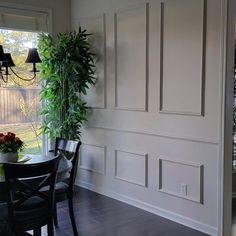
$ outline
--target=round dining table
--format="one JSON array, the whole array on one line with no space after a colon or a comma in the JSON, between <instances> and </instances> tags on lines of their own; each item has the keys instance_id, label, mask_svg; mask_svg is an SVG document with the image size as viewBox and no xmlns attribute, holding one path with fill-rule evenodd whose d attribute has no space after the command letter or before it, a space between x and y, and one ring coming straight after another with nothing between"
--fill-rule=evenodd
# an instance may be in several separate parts
<instances>
[{"instance_id":1,"label":"round dining table","mask_svg":"<svg viewBox=\"0 0 236 236\"><path fill-rule=\"evenodd\" d=\"M61 157L59 163L57 177L56 183L64 180L68 178L69 176L69 172L72 167L72 163L63 157ZM38 163L40 163L48 161L56 157L52 155L33 155L26 154L28 155L25 155L20 159L18 163L24 163L24 165ZM6 184L3 177L0 180L0 203L6 202Z\"/></svg>"}]
</instances>

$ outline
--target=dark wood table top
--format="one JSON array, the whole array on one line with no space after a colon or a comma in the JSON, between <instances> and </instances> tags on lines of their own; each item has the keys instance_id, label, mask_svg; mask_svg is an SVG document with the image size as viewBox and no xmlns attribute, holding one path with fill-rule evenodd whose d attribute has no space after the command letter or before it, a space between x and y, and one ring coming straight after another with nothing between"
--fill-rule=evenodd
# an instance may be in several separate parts
<instances>
[{"instance_id":1,"label":"dark wood table top","mask_svg":"<svg viewBox=\"0 0 236 236\"><path fill-rule=\"evenodd\" d=\"M59 162L58 170L57 181L60 181L68 177L68 172L72 167L72 166L71 162L66 159L62 157ZM47 156L45 155L24 155L26 156L22 158L26 158L28 157L31 159L24 163L25 164L31 164L44 162L52 159L56 157L52 155Z\"/></svg>"},{"instance_id":2,"label":"dark wood table top","mask_svg":"<svg viewBox=\"0 0 236 236\"><path fill-rule=\"evenodd\" d=\"M72 167L72 163L64 158L61 158L59 162L57 178L57 182L64 180L69 177L69 171ZM55 158L53 155L48 156L42 155L26 155L21 159L23 160L27 158L29 158L30 159L23 163L26 165L28 164L39 163L44 162L52 159ZM0 202L5 202L6 184L4 180L0 180Z\"/></svg>"}]
</instances>

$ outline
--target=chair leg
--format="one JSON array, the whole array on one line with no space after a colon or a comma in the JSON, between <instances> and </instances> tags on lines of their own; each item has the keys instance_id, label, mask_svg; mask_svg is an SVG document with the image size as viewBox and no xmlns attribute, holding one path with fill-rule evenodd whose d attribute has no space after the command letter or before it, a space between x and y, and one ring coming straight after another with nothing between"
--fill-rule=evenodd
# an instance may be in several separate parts
<instances>
[{"instance_id":1,"label":"chair leg","mask_svg":"<svg viewBox=\"0 0 236 236\"><path fill-rule=\"evenodd\" d=\"M55 227L59 228L58 227L58 223L57 210L57 205L55 202L54 209L54 214L53 219L54 217L54 223Z\"/></svg>"},{"instance_id":2,"label":"chair leg","mask_svg":"<svg viewBox=\"0 0 236 236\"><path fill-rule=\"evenodd\" d=\"M73 206L73 197L69 197L68 200L69 208L69 212L71 220L73 230L74 234L74 236L78 236L78 233L76 225L74 213Z\"/></svg>"},{"instance_id":3,"label":"chair leg","mask_svg":"<svg viewBox=\"0 0 236 236\"><path fill-rule=\"evenodd\" d=\"M53 220L51 220L48 224L47 226L48 236L54 236L54 229Z\"/></svg>"},{"instance_id":4,"label":"chair leg","mask_svg":"<svg viewBox=\"0 0 236 236\"><path fill-rule=\"evenodd\" d=\"M36 236L41 236L41 228L38 228L33 230L33 235Z\"/></svg>"}]
</instances>

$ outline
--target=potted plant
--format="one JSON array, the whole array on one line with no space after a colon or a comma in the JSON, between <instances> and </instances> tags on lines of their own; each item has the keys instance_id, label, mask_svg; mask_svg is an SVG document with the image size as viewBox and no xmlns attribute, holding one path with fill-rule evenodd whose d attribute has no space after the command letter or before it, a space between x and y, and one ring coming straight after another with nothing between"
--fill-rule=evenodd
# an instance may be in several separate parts
<instances>
[{"instance_id":1,"label":"potted plant","mask_svg":"<svg viewBox=\"0 0 236 236\"><path fill-rule=\"evenodd\" d=\"M18 158L18 152L23 150L22 149L24 148L24 144L22 140L20 138L16 137L15 133L9 132L6 134L0 133L0 163L11 162L17 162Z\"/></svg>"},{"instance_id":2,"label":"potted plant","mask_svg":"<svg viewBox=\"0 0 236 236\"><path fill-rule=\"evenodd\" d=\"M49 138L53 138L60 137L68 139L80 139L80 129L86 118L88 108L81 95L85 95L88 88L95 83L94 70L94 54L90 52L90 46L88 40L90 34L86 34L86 30L79 28L79 32L59 33L55 39L46 34L41 34L39 38L39 49L42 60L40 67L42 84L41 99L46 103L40 111L43 118L42 132L49 135Z\"/></svg>"}]
</instances>

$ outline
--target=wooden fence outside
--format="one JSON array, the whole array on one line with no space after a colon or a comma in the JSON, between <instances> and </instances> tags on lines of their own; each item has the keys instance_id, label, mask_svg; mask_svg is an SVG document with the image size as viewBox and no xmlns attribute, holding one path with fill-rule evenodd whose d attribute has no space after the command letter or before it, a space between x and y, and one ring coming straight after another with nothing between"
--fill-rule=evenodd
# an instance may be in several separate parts
<instances>
[{"instance_id":1,"label":"wooden fence outside","mask_svg":"<svg viewBox=\"0 0 236 236\"><path fill-rule=\"evenodd\" d=\"M39 96L40 89L38 88L12 88L8 87L10 88L0 88L0 124L4 124L23 123L30 122L29 120L29 116L25 115L22 111L21 108L26 108L25 110L31 111L30 112L30 117L36 122L40 122L40 117L38 113L38 112L40 108L41 104Z\"/></svg>"}]
</instances>

